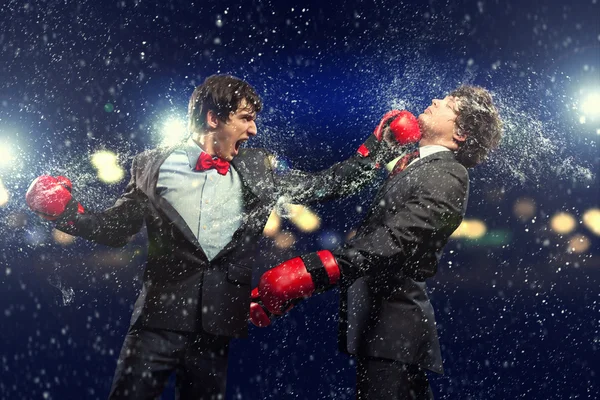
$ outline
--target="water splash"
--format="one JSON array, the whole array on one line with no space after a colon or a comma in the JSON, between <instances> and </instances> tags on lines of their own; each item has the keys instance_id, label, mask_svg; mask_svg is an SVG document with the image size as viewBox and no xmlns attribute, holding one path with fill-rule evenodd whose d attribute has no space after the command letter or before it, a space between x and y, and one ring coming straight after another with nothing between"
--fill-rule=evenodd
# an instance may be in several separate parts
<instances>
[{"instance_id":1,"label":"water splash","mask_svg":"<svg viewBox=\"0 0 600 400\"><path fill-rule=\"evenodd\" d=\"M73 288L66 286L58 274L54 274L48 277L48 282L53 286L60 290L62 295L62 305L67 306L74 302L74 292Z\"/></svg>"}]
</instances>

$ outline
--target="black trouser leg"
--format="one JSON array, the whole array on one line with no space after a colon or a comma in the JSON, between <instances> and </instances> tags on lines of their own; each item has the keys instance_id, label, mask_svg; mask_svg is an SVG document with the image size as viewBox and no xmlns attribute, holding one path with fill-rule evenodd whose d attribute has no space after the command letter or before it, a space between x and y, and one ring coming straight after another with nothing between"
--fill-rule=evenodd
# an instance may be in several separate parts
<instances>
[{"instance_id":1,"label":"black trouser leg","mask_svg":"<svg viewBox=\"0 0 600 400\"><path fill-rule=\"evenodd\" d=\"M174 370L177 364L177 343L171 343L171 332L160 330L149 330L141 328L130 328L125 338L119 357L109 397L110 400L148 400L159 398L167 382L170 375Z\"/></svg>"},{"instance_id":2,"label":"black trouser leg","mask_svg":"<svg viewBox=\"0 0 600 400\"><path fill-rule=\"evenodd\" d=\"M225 399L229 342L230 338L209 335L205 334L194 335L186 349L181 367L177 369L176 381L177 399L182 400L221 400Z\"/></svg>"},{"instance_id":3,"label":"black trouser leg","mask_svg":"<svg viewBox=\"0 0 600 400\"><path fill-rule=\"evenodd\" d=\"M369 357L357 357L357 386L356 395L357 400L433 400L433 395L425 371L414 365L410 365L391 360Z\"/></svg>"},{"instance_id":4,"label":"black trouser leg","mask_svg":"<svg viewBox=\"0 0 600 400\"><path fill-rule=\"evenodd\" d=\"M172 372L176 371L176 399L181 400L216 400L225 398L226 379L229 338L200 333L179 332L157 329L131 328L126 337L118 360L109 400L150 400L159 398Z\"/></svg>"}]
</instances>

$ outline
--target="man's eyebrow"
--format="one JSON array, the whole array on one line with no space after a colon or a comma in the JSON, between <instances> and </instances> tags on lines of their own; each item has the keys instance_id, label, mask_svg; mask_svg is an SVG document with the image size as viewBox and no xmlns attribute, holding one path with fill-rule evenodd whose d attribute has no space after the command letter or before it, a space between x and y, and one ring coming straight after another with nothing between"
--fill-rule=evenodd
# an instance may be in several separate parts
<instances>
[{"instance_id":1,"label":"man's eyebrow","mask_svg":"<svg viewBox=\"0 0 600 400\"><path fill-rule=\"evenodd\" d=\"M448 106L454 110L456 112L460 111L459 110L459 102L457 98L455 97L449 97L448 100Z\"/></svg>"},{"instance_id":2,"label":"man's eyebrow","mask_svg":"<svg viewBox=\"0 0 600 400\"><path fill-rule=\"evenodd\" d=\"M245 110L241 112L241 116L244 117L251 116L249 117L255 118L256 116L256 112L249 110Z\"/></svg>"}]
</instances>

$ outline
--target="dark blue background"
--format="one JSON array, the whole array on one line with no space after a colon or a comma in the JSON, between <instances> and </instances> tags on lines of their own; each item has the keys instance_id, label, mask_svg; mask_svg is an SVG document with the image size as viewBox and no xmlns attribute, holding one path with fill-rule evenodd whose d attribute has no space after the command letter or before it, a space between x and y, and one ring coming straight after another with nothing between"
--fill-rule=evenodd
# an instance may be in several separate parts
<instances>
[{"instance_id":1,"label":"dark blue background","mask_svg":"<svg viewBox=\"0 0 600 400\"><path fill-rule=\"evenodd\" d=\"M507 125L503 146L486 165L473 170L468 217L485 220L489 230L507 235L503 246L454 240L449 243L437 276L429 284L436 313L447 374L430 378L437 399L589 399L598 397L599 239L580 223L575 230L591 239L591 249L579 255L566 252L566 237L551 233L547 223L554 213L567 210L579 219L585 210L598 206L598 116L579 123L581 95L600 87L600 9L597 1L413 1L245 2L209 1L9 1L0 4L0 141L12 144L16 161L0 170L0 178L12 198L0 211L1 245L0 259L1 399L106 399L119 350L139 287L145 254L144 233L123 249L115 250L80 241L63 248L50 238L51 228L29 212L23 200L28 183L40 173L65 174L73 180L77 197L92 211L110 206L126 184L107 185L98 181L88 155L105 148L116 152L128 168L131 155L159 144L161 123L169 115L185 116L187 99L195 86L212 73L230 73L248 80L262 96L266 107L259 117L259 135L248 145L269 148L297 168L315 171L350 156L387 109L400 106L417 113L462 82L483 85L493 91ZM250 339L232 342L228 399L353 399L354 369L351 358L336 351L336 291L303 302L270 329L251 328ZM257 263L261 269L299 253L319 249L357 227L373 191L315 208L322 219L321 231L301 237L294 225L285 226L299 238L294 248L281 251L265 238ZM513 205L524 195L537 203L536 218L522 222L513 213ZM114 106L113 112L105 112L107 102Z\"/></svg>"}]
</instances>

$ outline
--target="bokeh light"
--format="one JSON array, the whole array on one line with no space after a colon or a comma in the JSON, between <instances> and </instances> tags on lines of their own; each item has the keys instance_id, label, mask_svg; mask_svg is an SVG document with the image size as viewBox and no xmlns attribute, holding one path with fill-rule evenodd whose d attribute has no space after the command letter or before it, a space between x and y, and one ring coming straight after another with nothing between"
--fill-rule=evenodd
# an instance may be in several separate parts
<instances>
[{"instance_id":1,"label":"bokeh light","mask_svg":"<svg viewBox=\"0 0 600 400\"><path fill-rule=\"evenodd\" d=\"M163 122L161 130L162 142L163 145L172 145L177 143L181 141L187 137L187 124L184 119L172 116L168 118Z\"/></svg>"},{"instance_id":2,"label":"bokeh light","mask_svg":"<svg viewBox=\"0 0 600 400\"><path fill-rule=\"evenodd\" d=\"M594 92L586 95L583 100L581 104L581 112L586 116L591 117L595 117L600 116L600 92Z\"/></svg>"},{"instance_id":3,"label":"bokeh light","mask_svg":"<svg viewBox=\"0 0 600 400\"><path fill-rule=\"evenodd\" d=\"M281 223L281 219L279 215L277 214L275 210L273 210L270 215L268 220L263 230L263 235L269 237L273 237L280 231Z\"/></svg>"},{"instance_id":4,"label":"bokeh light","mask_svg":"<svg viewBox=\"0 0 600 400\"><path fill-rule=\"evenodd\" d=\"M591 244L589 239L585 235L581 234L576 234L569 240L568 245L568 252L580 254L585 252L589 249Z\"/></svg>"},{"instance_id":5,"label":"bokeh light","mask_svg":"<svg viewBox=\"0 0 600 400\"><path fill-rule=\"evenodd\" d=\"M587 229L589 229L593 233L598 236L600 236L600 209L596 208L593 208L586 211L583 215L583 223Z\"/></svg>"},{"instance_id":6,"label":"bokeh light","mask_svg":"<svg viewBox=\"0 0 600 400\"><path fill-rule=\"evenodd\" d=\"M5 187L1 179L0 180L0 207L3 207L7 205L10 197L9 194L8 190Z\"/></svg>"},{"instance_id":7,"label":"bokeh light","mask_svg":"<svg viewBox=\"0 0 600 400\"><path fill-rule=\"evenodd\" d=\"M289 231L285 231L280 233L279 233L275 236L274 240L275 246L281 249L287 249L291 247L295 244L296 240L295 236L290 232Z\"/></svg>"},{"instance_id":8,"label":"bokeh light","mask_svg":"<svg viewBox=\"0 0 600 400\"><path fill-rule=\"evenodd\" d=\"M0 167L4 168L12 165L16 158L14 150L11 144L2 139L4 143L0 143Z\"/></svg>"},{"instance_id":9,"label":"bokeh light","mask_svg":"<svg viewBox=\"0 0 600 400\"><path fill-rule=\"evenodd\" d=\"M518 199L513 207L513 211L514 215L522 221L525 221L530 219L535 215L537 207L535 202L532 198L524 197Z\"/></svg>"},{"instance_id":10,"label":"bokeh light","mask_svg":"<svg viewBox=\"0 0 600 400\"><path fill-rule=\"evenodd\" d=\"M576 225L576 221L574 217L570 214L565 212L559 212L552 217L550 221L550 226L553 231L559 234L567 234L571 232L575 229Z\"/></svg>"},{"instance_id":11,"label":"bokeh light","mask_svg":"<svg viewBox=\"0 0 600 400\"><path fill-rule=\"evenodd\" d=\"M464 219L457 229L454 232L451 236L451 238L462 238L466 239L475 240L482 238L487 232L487 228L484 222L480 220L474 219Z\"/></svg>"},{"instance_id":12,"label":"bokeh light","mask_svg":"<svg viewBox=\"0 0 600 400\"><path fill-rule=\"evenodd\" d=\"M118 158L116 154L107 150L102 150L93 154L91 158L92 165L96 168L99 180L105 183L112 184L120 182L125 177L125 171L118 163Z\"/></svg>"},{"instance_id":13,"label":"bokeh light","mask_svg":"<svg viewBox=\"0 0 600 400\"><path fill-rule=\"evenodd\" d=\"M289 217L292 223L300 230L305 233L312 232L316 231L320 226L320 219L318 216L305 206L301 205L289 204L288 207Z\"/></svg>"},{"instance_id":14,"label":"bokeh light","mask_svg":"<svg viewBox=\"0 0 600 400\"><path fill-rule=\"evenodd\" d=\"M63 246L67 246L71 244L75 241L75 237L73 236L63 232L56 229L53 229L52 234L52 236L55 242Z\"/></svg>"}]
</instances>

